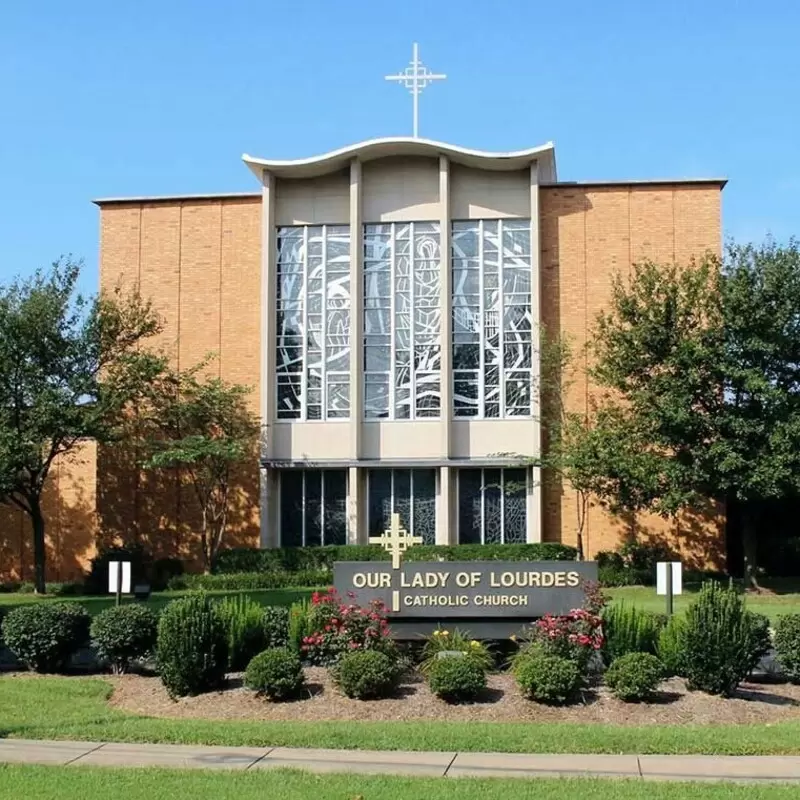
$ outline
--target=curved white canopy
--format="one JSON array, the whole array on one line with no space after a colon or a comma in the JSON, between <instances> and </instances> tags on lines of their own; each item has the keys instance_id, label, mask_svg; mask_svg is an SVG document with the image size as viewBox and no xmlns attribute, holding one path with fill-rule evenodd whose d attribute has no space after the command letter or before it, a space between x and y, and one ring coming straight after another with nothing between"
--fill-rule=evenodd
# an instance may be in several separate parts
<instances>
[{"instance_id":1,"label":"curved white canopy","mask_svg":"<svg viewBox=\"0 0 800 800\"><path fill-rule=\"evenodd\" d=\"M510 152L489 152L470 149L426 139L407 137L389 137L369 140L325 153L314 157L294 160L272 160L258 158L245 154L241 157L261 182L264 169L279 177L288 178L308 178L329 174L345 167L353 157L365 161L394 156L429 156L446 155L455 163L486 170L502 171L523 169L534 160L539 162L541 182L552 182L556 180L555 148L552 142L533 148Z\"/></svg>"}]
</instances>

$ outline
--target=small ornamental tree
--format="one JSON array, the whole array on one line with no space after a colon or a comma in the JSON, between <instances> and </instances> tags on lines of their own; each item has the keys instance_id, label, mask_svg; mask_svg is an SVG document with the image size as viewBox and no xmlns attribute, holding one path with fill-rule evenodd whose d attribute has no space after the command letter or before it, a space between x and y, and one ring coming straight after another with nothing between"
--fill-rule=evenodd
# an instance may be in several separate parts
<instances>
[{"instance_id":1,"label":"small ornamental tree","mask_svg":"<svg viewBox=\"0 0 800 800\"><path fill-rule=\"evenodd\" d=\"M147 456L145 468L174 470L191 486L201 514L200 541L205 572L209 572L225 536L235 469L244 461L254 455L258 442L259 424L248 403L249 388L220 379L201 377L204 363L188 371L169 373L151 393L149 410L144 421Z\"/></svg>"},{"instance_id":2,"label":"small ornamental tree","mask_svg":"<svg viewBox=\"0 0 800 800\"><path fill-rule=\"evenodd\" d=\"M33 537L34 580L36 592L45 592L46 557L45 536L46 522L41 500L50 470L56 459L67 459L76 453L83 441L109 442L121 435L125 413L162 369L164 361L141 346L162 327L150 304L135 292L123 297L121 291L86 299L77 292L80 264L62 260L26 279L18 279L0 289L0 501L22 510L30 519Z\"/></svg>"}]
</instances>

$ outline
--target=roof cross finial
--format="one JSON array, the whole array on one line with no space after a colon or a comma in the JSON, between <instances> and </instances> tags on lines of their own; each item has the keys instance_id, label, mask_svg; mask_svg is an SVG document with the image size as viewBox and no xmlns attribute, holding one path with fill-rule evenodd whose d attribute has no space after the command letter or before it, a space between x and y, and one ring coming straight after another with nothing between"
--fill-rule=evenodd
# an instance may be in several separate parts
<instances>
[{"instance_id":1,"label":"roof cross finial","mask_svg":"<svg viewBox=\"0 0 800 800\"><path fill-rule=\"evenodd\" d=\"M448 76L431 72L419 61L418 44L414 42L413 47L411 64L398 74L385 76L386 80L401 82L411 92L413 100L413 137L418 138L418 127L419 118L418 103L419 95L423 89L427 87L428 83L437 80L444 80Z\"/></svg>"}]
</instances>

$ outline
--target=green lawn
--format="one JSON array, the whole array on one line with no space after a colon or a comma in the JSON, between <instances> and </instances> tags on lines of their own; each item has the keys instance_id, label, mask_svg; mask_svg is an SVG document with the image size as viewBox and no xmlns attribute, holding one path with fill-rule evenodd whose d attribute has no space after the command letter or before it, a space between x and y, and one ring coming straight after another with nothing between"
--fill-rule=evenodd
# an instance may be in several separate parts
<instances>
[{"instance_id":1,"label":"green lawn","mask_svg":"<svg viewBox=\"0 0 800 800\"><path fill-rule=\"evenodd\" d=\"M49 602L53 601L78 602L86 606L93 616L116 602L113 595L103 596L75 596L57 597L51 596L41 597L31 593L0 593L0 607L20 605L35 602ZM251 590L237 592L225 591L216 591L208 592L209 595L220 598L241 594L249 596L265 605L289 605L298 600L309 597L314 589L307 588ZM147 603L156 610L163 608L169 601L192 593L188 591L171 591L152 594ZM125 602L136 602L131 599L126 599Z\"/></svg>"},{"instance_id":2,"label":"green lawn","mask_svg":"<svg viewBox=\"0 0 800 800\"><path fill-rule=\"evenodd\" d=\"M358 722L297 722L229 721L149 718L124 713L107 705L112 686L100 678L27 677L0 677L0 736L18 738L231 745L315 747L355 749L511 752L524 753L615 753L800 754L800 722L741 725L621 726L595 724L554 723Z\"/></svg>"},{"instance_id":3,"label":"green lawn","mask_svg":"<svg viewBox=\"0 0 800 800\"><path fill-rule=\"evenodd\" d=\"M0 797L18 797L27 800L54 800L58 798L79 798L87 800L172 800L177 797L197 800L261 800L278 797L284 800L409 800L508 800L512 798L534 798L538 800L581 798L588 800L639 800L645 793L650 800L787 800L797 797L797 787L789 785L758 785L663 783L649 783L645 786L639 781L568 779L455 779L349 775L317 775L291 770L252 772L226 771L222 772L150 769L120 769L0 765Z\"/></svg>"},{"instance_id":4,"label":"green lawn","mask_svg":"<svg viewBox=\"0 0 800 800\"><path fill-rule=\"evenodd\" d=\"M774 621L781 614L800 613L800 588L796 579L789 582L774 582L775 594L747 594L746 599L747 609L766 615ZM655 587L622 587L603 590L615 602L622 602L658 612L666 612L666 597L656 595ZM699 590L699 586L685 587L684 593L674 599L676 612L681 612L685 610Z\"/></svg>"}]
</instances>

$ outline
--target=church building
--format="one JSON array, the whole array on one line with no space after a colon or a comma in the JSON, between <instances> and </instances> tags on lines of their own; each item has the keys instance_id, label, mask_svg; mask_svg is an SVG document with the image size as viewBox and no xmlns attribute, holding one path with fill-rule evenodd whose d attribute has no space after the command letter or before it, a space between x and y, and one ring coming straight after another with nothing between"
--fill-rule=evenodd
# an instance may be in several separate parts
<instances>
[{"instance_id":1,"label":"church building","mask_svg":"<svg viewBox=\"0 0 800 800\"><path fill-rule=\"evenodd\" d=\"M244 475L230 542L262 547L361 543L386 528L394 511L411 534L430 544L576 541L575 496L558 482L543 482L533 462L540 451L539 340L542 330L561 332L578 354L609 294L612 277L642 259L681 264L721 249L721 179L561 182L553 143L514 152L485 152L415 137L375 139L297 161L243 156L257 190L247 194L99 199L101 289L138 285L166 321L160 344L187 368L214 352L213 368L225 379L253 387L252 401L265 430L260 460ZM175 485L157 485L115 455L96 455L98 528L147 539L160 530L175 530L175 547L187 549L192 533L190 502ZM627 525L594 507L584 529L588 554L616 547ZM721 523L709 517L704 537L691 537L697 560L714 561L708 542L720 542ZM587 408L593 390L579 369L566 395L570 409ZM643 521L640 529L672 536L674 526L657 519Z\"/></svg>"}]
</instances>

